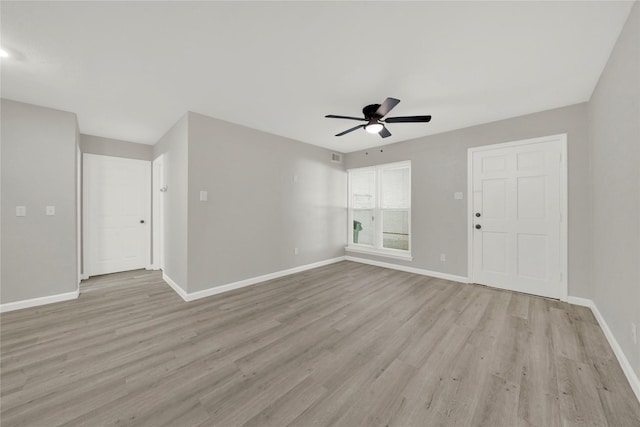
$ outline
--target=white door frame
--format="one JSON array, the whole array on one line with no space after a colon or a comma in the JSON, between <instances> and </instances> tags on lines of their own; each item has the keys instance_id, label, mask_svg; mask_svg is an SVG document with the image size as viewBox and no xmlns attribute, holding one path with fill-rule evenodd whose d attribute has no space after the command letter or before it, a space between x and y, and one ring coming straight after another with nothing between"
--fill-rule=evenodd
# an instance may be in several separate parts
<instances>
[{"instance_id":1,"label":"white door frame","mask_svg":"<svg viewBox=\"0 0 640 427\"><path fill-rule=\"evenodd\" d=\"M163 217L164 209L164 197L161 197L166 190L164 182L164 155L161 155L152 161L152 211L153 259L152 268L155 270L164 270L164 221Z\"/></svg>"},{"instance_id":2,"label":"white door frame","mask_svg":"<svg viewBox=\"0 0 640 427\"><path fill-rule=\"evenodd\" d=\"M475 283L473 265L473 253L474 239L473 227L474 223L473 210L473 154L477 152L502 148L506 148L546 142L552 142L556 141L560 144L561 150L560 169L560 213L561 217L560 236L560 266L561 278L560 283L562 287L560 301L568 301L568 190L567 133L529 139L469 148L467 156L468 163L467 170L467 195L468 212L467 216L468 236L468 279L470 283Z\"/></svg>"},{"instance_id":3,"label":"white door frame","mask_svg":"<svg viewBox=\"0 0 640 427\"><path fill-rule=\"evenodd\" d=\"M77 248L76 252L77 262L77 274L78 290L80 286L80 282L84 279L83 274L83 261L82 218L83 218L82 211L83 207L82 203L83 199L82 192L82 162L83 154L80 149L80 147L77 143L76 148L76 230L77 234L76 239Z\"/></svg>"}]
</instances>

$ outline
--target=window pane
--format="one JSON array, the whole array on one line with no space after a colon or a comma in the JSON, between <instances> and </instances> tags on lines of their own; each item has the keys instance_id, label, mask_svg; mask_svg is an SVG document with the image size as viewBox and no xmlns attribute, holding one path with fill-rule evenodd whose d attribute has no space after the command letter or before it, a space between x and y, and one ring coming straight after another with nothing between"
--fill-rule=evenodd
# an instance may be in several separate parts
<instances>
[{"instance_id":1,"label":"window pane","mask_svg":"<svg viewBox=\"0 0 640 427\"><path fill-rule=\"evenodd\" d=\"M374 223L372 219L374 214L374 210L353 210L353 242L359 244L374 245Z\"/></svg>"},{"instance_id":2,"label":"window pane","mask_svg":"<svg viewBox=\"0 0 640 427\"><path fill-rule=\"evenodd\" d=\"M382 211L383 227L383 247L392 249L409 250L409 218L408 211Z\"/></svg>"},{"instance_id":3,"label":"window pane","mask_svg":"<svg viewBox=\"0 0 640 427\"><path fill-rule=\"evenodd\" d=\"M382 208L410 208L410 178L410 169L407 167L397 167L399 168L383 169L381 179L381 188Z\"/></svg>"},{"instance_id":4,"label":"window pane","mask_svg":"<svg viewBox=\"0 0 640 427\"><path fill-rule=\"evenodd\" d=\"M352 207L355 209L373 209L375 206L375 171L363 171L359 172L350 172L351 176Z\"/></svg>"}]
</instances>

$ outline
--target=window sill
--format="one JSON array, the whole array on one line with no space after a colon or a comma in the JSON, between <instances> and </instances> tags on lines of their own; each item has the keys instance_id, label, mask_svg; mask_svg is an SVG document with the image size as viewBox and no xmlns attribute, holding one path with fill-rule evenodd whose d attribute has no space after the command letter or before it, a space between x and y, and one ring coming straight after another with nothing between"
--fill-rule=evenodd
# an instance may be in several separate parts
<instances>
[{"instance_id":1,"label":"window sill","mask_svg":"<svg viewBox=\"0 0 640 427\"><path fill-rule=\"evenodd\" d=\"M345 249L346 251L366 254L391 258L409 261L412 261L413 258L411 254L407 252L398 250L390 250L371 248L363 246L346 246Z\"/></svg>"}]
</instances>

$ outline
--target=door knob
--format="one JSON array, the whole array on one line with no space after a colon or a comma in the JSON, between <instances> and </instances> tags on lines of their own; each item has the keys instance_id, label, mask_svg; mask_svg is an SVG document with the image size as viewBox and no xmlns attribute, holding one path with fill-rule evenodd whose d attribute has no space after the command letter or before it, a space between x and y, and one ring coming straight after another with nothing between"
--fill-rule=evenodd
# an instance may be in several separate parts
<instances>
[{"instance_id":1,"label":"door knob","mask_svg":"<svg viewBox=\"0 0 640 427\"><path fill-rule=\"evenodd\" d=\"M475 227L477 229L481 229L481 225L480 224L476 224Z\"/></svg>"},{"instance_id":2,"label":"door knob","mask_svg":"<svg viewBox=\"0 0 640 427\"><path fill-rule=\"evenodd\" d=\"M479 212L475 214L476 217L480 217L481 215Z\"/></svg>"},{"instance_id":3,"label":"door knob","mask_svg":"<svg viewBox=\"0 0 640 427\"><path fill-rule=\"evenodd\" d=\"M140 220L140 223L143 224L146 222L144 220Z\"/></svg>"}]
</instances>

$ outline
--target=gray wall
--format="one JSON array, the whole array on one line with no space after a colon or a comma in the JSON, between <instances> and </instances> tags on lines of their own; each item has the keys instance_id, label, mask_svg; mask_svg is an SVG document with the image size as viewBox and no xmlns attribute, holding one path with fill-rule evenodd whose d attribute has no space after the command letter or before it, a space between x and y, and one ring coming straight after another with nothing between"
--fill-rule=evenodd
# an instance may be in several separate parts
<instances>
[{"instance_id":1,"label":"gray wall","mask_svg":"<svg viewBox=\"0 0 640 427\"><path fill-rule=\"evenodd\" d=\"M80 134L80 147L82 152L86 153L142 160L152 160L154 149L152 145L141 144L84 134Z\"/></svg>"},{"instance_id":2,"label":"gray wall","mask_svg":"<svg viewBox=\"0 0 640 427\"><path fill-rule=\"evenodd\" d=\"M412 160L412 247L413 262L346 252L351 255L466 277L467 269L467 148L564 133L568 133L569 229L569 294L573 296L591 297L588 268L590 257L589 223L588 145L586 119L586 103L570 106L444 133L390 145L380 148L350 153L345 156L347 169L404 160ZM464 192L464 200L454 200L454 192ZM440 262L440 253L447 254L447 262Z\"/></svg>"},{"instance_id":3,"label":"gray wall","mask_svg":"<svg viewBox=\"0 0 640 427\"><path fill-rule=\"evenodd\" d=\"M188 185L188 115L186 114L153 146L153 158L164 153L164 166L163 171L165 184L168 188L167 192L163 193L164 201L164 271L174 282L186 291L187 287L187 254L187 209L188 201L187 197Z\"/></svg>"},{"instance_id":4,"label":"gray wall","mask_svg":"<svg viewBox=\"0 0 640 427\"><path fill-rule=\"evenodd\" d=\"M77 264L76 158L77 136L77 123L75 114L2 99L1 104L1 148L2 152L1 169L2 186L1 245L2 268L1 275L0 302L6 303L76 291L78 285ZM23 204L27 209L27 217L15 217L15 207ZM55 205L56 216L45 216L46 205Z\"/></svg>"},{"instance_id":5,"label":"gray wall","mask_svg":"<svg viewBox=\"0 0 640 427\"><path fill-rule=\"evenodd\" d=\"M640 5L636 2L593 94L588 107L592 173L591 177L593 222L591 231L593 254L592 265L593 299L636 372L640 377L640 344L633 345L630 323L634 322L640 327L640 94Z\"/></svg>"},{"instance_id":6,"label":"gray wall","mask_svg":"<svg viewBox=\"0 0 640 427\"><path fill-rule=\"evenodd\" d=\"M189 113L189 278L188 291L192 292L344 255L346 240L346 175L343 164L331 163L331 151L194 113ZM199 202L199 190L208 190L208 202ZM300 250L298 255L293 255L296 247Z\"/></svg>"}]
</instances>

